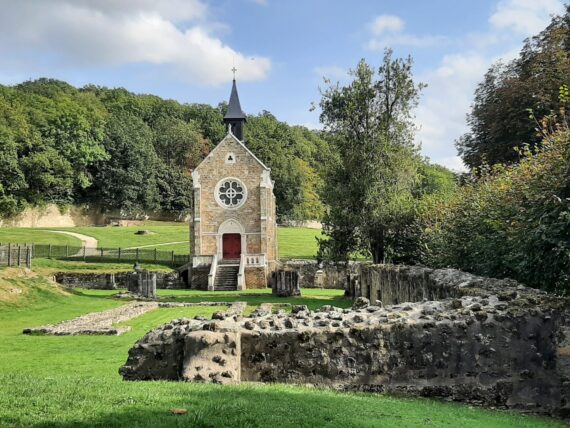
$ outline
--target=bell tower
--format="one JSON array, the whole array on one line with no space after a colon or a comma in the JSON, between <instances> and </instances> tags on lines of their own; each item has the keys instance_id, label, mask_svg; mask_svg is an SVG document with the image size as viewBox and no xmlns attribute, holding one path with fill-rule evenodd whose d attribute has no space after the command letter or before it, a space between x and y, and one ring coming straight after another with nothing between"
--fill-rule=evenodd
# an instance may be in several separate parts
<instances>
[{"instance_id":1,"label":"bell tower","mask_svg":"<svg viewBox=\"0 0 570 428\"><path fill-rule=\"evenodd\" d=\"M238 95L235 77L235 73L236 69L231 70L234 71L234 76L231 93L228 106L228 110L224 118L224 123L228 125L229 124L231 132L238 140L243 141L244 125L246 121L246 114L242 111Z\"/></svg>"}]
</instances>

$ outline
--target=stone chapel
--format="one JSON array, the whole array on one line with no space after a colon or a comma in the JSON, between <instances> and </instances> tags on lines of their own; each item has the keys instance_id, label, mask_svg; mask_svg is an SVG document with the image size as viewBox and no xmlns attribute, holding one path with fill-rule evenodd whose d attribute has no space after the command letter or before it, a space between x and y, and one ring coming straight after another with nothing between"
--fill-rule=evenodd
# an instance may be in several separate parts
<instances>
[{"instance_id":1,"label":"stone chapel","mask_svg":"<svg viewBox=\"0 0 570 428\"><path fill-rule=\"evenodd\" d=\"M192 244L191 288L213 290L238 290L266 287L270 273L274 270L278 256L275 197L269 168L248 149L243 138L246 116L241 107L234 78L227 112L224 118L228 131L226 136L192 172L193 188L193 210L190 228L190 239Z\"/></svg>"}]
</instances>

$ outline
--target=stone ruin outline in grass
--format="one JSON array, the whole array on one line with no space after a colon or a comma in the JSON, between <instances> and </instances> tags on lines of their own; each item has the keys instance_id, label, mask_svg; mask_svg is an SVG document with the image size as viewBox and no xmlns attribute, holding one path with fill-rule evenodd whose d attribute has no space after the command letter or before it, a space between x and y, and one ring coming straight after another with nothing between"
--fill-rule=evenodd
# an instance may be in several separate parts
<instances>
[{"instance_id":1,"label":"stone ruin outline in grass","mask_svg":"<svg viewBox=\"0 0 570 428\"><path fill-rule=\"evenodd\" d=\"M450 269L437 270L419 267L364 266L358 282L351 284L351 291L356 298L353 310L326 306L315 312L294 305L292 314L260 310L245 318L235 313L216 313L212 319L178 319L150 332L130 349L127 361L119 371L125 380L177 380L226 384L244 381L326 385L340 390L403 393L570 417L570 301L525 287L513 281L485 278ZM388 305L372 304L362 295L383 297ZM413 297L411 302L399 303L401 296Z\"/></svg>"}]
</instances>

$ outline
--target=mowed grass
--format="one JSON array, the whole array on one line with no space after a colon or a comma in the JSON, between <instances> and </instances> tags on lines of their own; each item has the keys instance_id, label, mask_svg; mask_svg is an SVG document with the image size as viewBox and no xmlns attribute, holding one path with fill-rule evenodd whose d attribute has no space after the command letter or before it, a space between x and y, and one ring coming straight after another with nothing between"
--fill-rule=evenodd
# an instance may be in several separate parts
<instances>
[{"instance_id":1,"label":"mowed grass","mask_svg":"<svg viewBox=\"0 0 570 428\"><path fill-rule=\"evenodd\" d=\"M307 228L285 227L278 227L278 235L279 257L287 259L314 259L316 256L318 247L316 238L322 236L321 230Z\"/></svg>"},{"instance_id":2,"label":"mowed grass","mask_svg":"<svg viewBox=\"0 0 570 428\"><path fill-rule=\"evenodd\" d=\"M125 362L129 348L150 329L174 318L211 314L218 307L159 309L127 322L133 330L122 336L25 336L20 333L23 328L71 318L87 312L107 309L122 304L111 297L108 291L87 291L63 292L39 277L19 277L1 278L4 271L0 271L0 289L17 288L21 290L18 298L7 303L0 299L0 426L7 427L293 427L548 427L565 426L558 421L425 399L401 398L384 395L345 393L297 386L244 384L233 386L221 386L174 382L124 382L118 374L118 368ZM339 298L338 294L319 291L297 300L318 298L325 302ZM160 291L161 297L183 297L184 291L170 292ZM177 416L169 411L173 408L188 409L187 415ZM201 297L214 298L209 294L188 293L188 299ZM239 298L247 298L249 293L242 293Z\"/></svg>"},{"instance_id":3,"label":"mowed grass","mask_svg":"<svg viewBox=\"0 0 570 428\"><path fill-rule=\"evenodd\" d=\"M58 245L81 246L82 244L80 240L72 236L51 232L46 229L20 228L0 228L0 243L7 244L32 244Z\"/></svg>"},{"instance_id":4,"label":"mowed grass","mask_svg":"<svg viewBox=\"0 0 570 428\"><path fill-rule=\"evenodd\" d=\"M158 290L157 294L160 300L179 302L187 302L196 303L205 301L222 302L229 302L242 301L247 302L249 306L257 306L263 303L268 303L281 304L288 303L292 305L306 305L312 310L318 309L324 305L331 305L342 308L346 308L352 306L352 301L344 297L344 290L308 289L302 289L302 296L285 298L271 295L271 289L254 289L242 291L212 292L196 290Z\"/></svg>"},{"instance_id":5,"label":"mowed grass","mask_svg":"<svg viewBox=\"0 0 570 428\"><path fill-rule=\"evenodd\" d=\"M46 275L52 274L56 272L63 272L96 273L108 273L129 272L133 272L133 263L129 262L123 263L103 262L99 263L95 262L88 262L68 260L63 260L39 258L33 260L32 265L34 270ZM172 271L172 268L166 265L150 263L141 263L141 268L152 271L167 272Z\"/></svg>"},{"instance_id":6,"label":"mowed grass","mask_svg":"<svg viewBox=\"0 0 570 428\"><path fill-rule=\"evenodd\" d=\"M184 241L188 242L189 238L189 226L185 222L178 225L155 225L153 224L141 226L115 227L111 226L103 227L77 227L68 230L97 238L100 247L119 248L138 247L147 246L150 248L159 244ZM189 243L180 246L181 254L189 254ZM136 232L140 230L148 230L152 234L144 235L137 235ZM156 249L163 250L162 246L157 246Z\"/></svg>"},{"instance_id":7,"label":"mowed grass","mask_svg":"<svg viewBox=\"0 0 570 428\"><path fill-rule=\"evenodd\" d=\"M27 243L62 245L81 245L80 241L73 237L51 232L49 230L59 230L80 233L97 239L99 247L108 248L127 248L138 247L155 248L161 251L173 251L177 254L188 254L190 249L188 241L189 237L189 227L187 223L157 222L150 222L141 226L115 227L111 226L99 227L49 228L0 228L0 242ZM316 238L321 236L321 231L316 229L288 227L278 227L279 257L287 259L315 259L317 252L317 242ZM148 235L136 235L138 230L147 230L152 233Z\"/></svg>"}]
</instances>

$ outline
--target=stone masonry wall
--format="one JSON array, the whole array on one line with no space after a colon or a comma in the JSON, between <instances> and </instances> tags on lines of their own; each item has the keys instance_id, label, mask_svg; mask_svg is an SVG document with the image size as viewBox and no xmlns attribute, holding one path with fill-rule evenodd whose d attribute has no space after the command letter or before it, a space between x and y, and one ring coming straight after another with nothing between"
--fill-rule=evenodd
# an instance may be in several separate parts
<instances>
[{"instance_id":1,"label":"stone masonry wall","mask_svg":"<svg viewBox=\"0 0 570 428\"><path fill-rule=\"evenodd\" d=\"M247 289L262 289L267 287L267 278L266 273L264 268L254 267L249 268L245 268L245 280Z\"/></svg>"},{"instance_id":2,"label":"stone masonry wall","mask_svg":"<svg viewBox=\"0 0 570 428\"><path fill-rule=\"evenodd\" d=\"M128 359L121 372L127 380L157 379L190 380L183 368L194 365L194 353L199 363L207 355L202 348L189 346L198 331L217 332L217 336L204 339L227 350L230 342L240 356L238 373L233 365L226 379L199 379L206 382L225 383L229 380L276 382L325 385L340 389L403 393L426 396L570 417L570 302L512 282L479 277L454 270L434 270L418 267L369 266L362 268L362 283L353 280L352 289L355 293L381 297L387 302L398 300L398 304L383 307L381 301L370 305L367 298L357 297L352 310L326 306L313 313L303 306L293 307L293 314L261 312L245 319L238 315L218 316L213 320L176 320L148 334L130 350Z\"/></svg>"},{"instance_id":3,"label":"stone masonry wall","mask_svg":"<svg viewBox=\"0 0 570 428\"><path fill-rule=\"evenodd\" d=\"M300 276L300 288L315 288L336 289L344 289L348 286L347 275L351 272L357 270L358 264L352 262L347 266L340 264L326 263L319 266L318 262L314 260L289 260L281 263L281 268L285 270L293 270L298 272ZM322 271L322 282L315 281L316 274L318 270Z\"/></svg>"},{"instance_id":4,"label":"stone masonry wall","mask_svg":"<svg viewBox=\"0 0 570 428\"><path fill-rule=\"evenodd\" d=\"M190 269L191 273L190 288L194 289L203 290L207 290L208 286L208 277L210 269L210 265L206 265L208 266L202 267L203 266L192 268Z\"/></svg>"},{"instance_id":5,"label":"stone masonry wall","mask_svg":"<svg viewBox=\"0 0 570 428\"><path fill-rule=\"evenodd\" d=\"M111 274L77 273L61 272L55 274L54 278L57 283L70 288L105 289L126 288L129 281L128 277L134 274L131 272L123 272ZM166 289L179 289L187 287L185 283L179 278L176 272L169 273L161 272L154 272L157 276L157 288Z\"/></svg>"}]
</instances>

